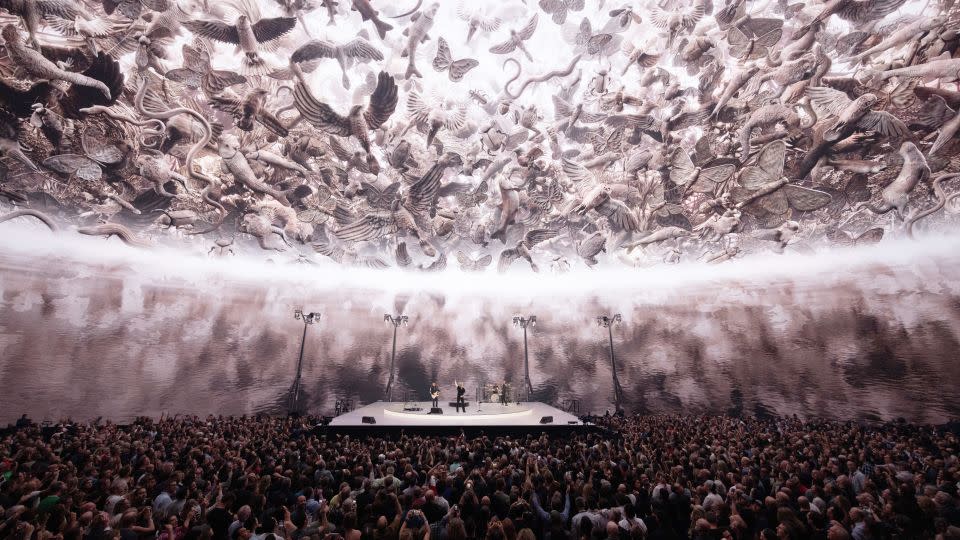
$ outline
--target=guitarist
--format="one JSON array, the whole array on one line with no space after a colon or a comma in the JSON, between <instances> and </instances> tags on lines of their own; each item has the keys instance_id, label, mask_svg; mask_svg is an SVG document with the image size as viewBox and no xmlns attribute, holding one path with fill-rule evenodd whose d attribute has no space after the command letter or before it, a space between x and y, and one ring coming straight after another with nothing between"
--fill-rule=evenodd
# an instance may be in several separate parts
<instances>
[{"instance_id":1,"label":"guitarist","mask_svg":"<svg viewBox=\"0 0 960 540\"><path fill-rule=\"evenodd\" d=\"M436 381L434 381L430 387L429 392L432 399L433 406L434 408L438 407L438 402L440 394L440 391Z\"/></svg>"}]
</instances>

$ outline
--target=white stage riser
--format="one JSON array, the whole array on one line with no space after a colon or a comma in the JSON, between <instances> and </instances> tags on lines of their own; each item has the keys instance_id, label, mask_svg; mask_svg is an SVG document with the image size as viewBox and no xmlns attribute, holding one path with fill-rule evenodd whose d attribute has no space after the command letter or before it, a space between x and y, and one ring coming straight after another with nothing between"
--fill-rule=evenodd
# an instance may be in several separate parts
<instances>
[{"instance_id":1,"label":"white stage riser","mask_svg":"<svg viewBox=\"0 0 960 540\"><path fill-rule=\"evenodd\" d=\"M492 403L472 404L468 407L466 412L459 412L444 402L439 404L443 414L430 414L432 401L411 403L393 402L376 402L359 408L334 418L330 423L330 427L359 426L409 427L421 426L426 427L479 427L483 426L498 427L532 427L550 425L583 425L577 417L554 407L538 402L513 403L506 405ZM540 423L544 417L552 417L552 422L548 424ZM419 406L420 411L404 410ZM365 416L369 422L364 423Z\"/></svg>"}]
</instances>

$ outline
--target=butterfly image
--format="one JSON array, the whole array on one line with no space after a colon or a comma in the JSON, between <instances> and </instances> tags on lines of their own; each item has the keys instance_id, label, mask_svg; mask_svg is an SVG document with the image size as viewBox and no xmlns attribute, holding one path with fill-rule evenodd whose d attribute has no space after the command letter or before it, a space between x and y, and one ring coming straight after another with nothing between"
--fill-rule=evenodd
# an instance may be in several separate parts
<instances>
[{"instance_id":1,"label":"butterfly image","mask_svg":"<svg viewBox=\"0 0 960 540\"><path fill-rule=\"evenodd\" d=\"M183 67L167 71L164 76L170 80L184 84L195 89L203 89L213 94L219 93L231 86L246 83L246 77L232 71L211 69L211 61L209 52L203 46L193 47L184 43L182 48L183 60Z\"/></svg>"},{"instance_id":2,"label":"butterfly image","mask_svg":"<svg viewBox=\"0 0 960 540\"><path fill-rule=\"evenodd\" d=\"M826 231L826 237L835 244L846 247L855 246L872 245L881 241L884 235L884 228L871 228L858 236L851 235L851 234L839 229L834 229Z\"/></svg>"},{"instance_id":3,"label":"butterfly image","mask_svg":"<svg viewBox=\"0 0 960 540\"><path fill-rule=\"evenodd\" d=\"M688 190L700 193L713 193L718 186L723 184L732 176L736 169L734 165L730 164L719 165L714 167L702 168L696 166L688 153L683 148L677 148L671 156L669 177L674 184Z\"/></svg>"},{"instance_id":4,"label":"butterfly image","mask_svg":"<svg viewBox=\"0 0 960 540\"><path fill-rule=\"evenodd\" d=\"M784 15L783 20L789 20L798 16L802 11L804 7L804 3L802 2L789 3L788 0L777 0L777 5L774 9L774 13L781 13Z\"/></svg>"},{"instance_id":5,"label":"butterfly image","mask_svg":"<svg viewBox=\"0 0 960 540\"><path fill-rule=\"evenodd\" d=\"M742 25L731 27L727 33L727 40L729 44L729 55L742 60L748 60L764 57L768 54L768 50L778 43L782 36L782 21L778 19L753 19Z\"/></svg>"},{"instance_id":6,"label":"butterfly image","mask_svg":"<svg viewBox=\"0 0 960 540\"><path fill-rule=\"evenodd\" d=\"M657 223L664 227L678 227L689 231L693 229L693 226L687 217L685 216L683 208L679 205L671 203L666 203L654 212L653 215Z\"/></svg>"},{"instance_id":7,"label":"butterfly image","mask_svg":"<svg viewBox=\"0 0 960 540\"><path fill-rule=\"evenodd\" d=\"M44 166L55 171L89 181L97 181L102 177L103 167L120 163L124 157L124 152L115 145L104 142L102 134L98 138L84 131L81 141L84 155L68 153L51 156L43 161Z\"/></svg>"},{"instance_id":8,"label":"butterfly image","mask_svg":"<svg viewBox=\"0 0 960 540\"><path fill-rule=\"evenodd\" d=\"M624 130L623 128L616 128L607 133L602 130L591 133L589 138L595 153L599 154L609 151L619 151L622 145Z\"/></svg>"},{"instance_id":9,"label":"butterfly image","mask_svg":"<svg viewBox=\"0 0 960 540\"><path fill-rule=\"evenodd\" d=\"M434 69L440 72L447 71L450 80L454 82L458 82L471 70L478 66L479 62L475 59L467 58L454 61L448 44L444 38L440 37L438 40L438 47L437 54L433 61L433 65Z\"/></svg>"},{"instance_id":10,"label":"butterfly image","mask_svg":"<svg viewBox=\"0 0 960 540\"><path fill-rule=\"evenodd\" d=\"M558 181L554 179L546 187L543 192L532 195L533 202L539 207L541 211L549 211L553 205L557 204L563 201L563 190Z\"/></svg>"},{"instance_id":11,"label":"butterfly image","mask_svg":"<svg viewBox=\"0 0 960 540\"><path fill-rule=\"evenodd\" d=\"M149 11L163 12L170 9L170 3L165 0L107 0L102 3L104 10L107 15L111 15L116 11L123 15L129 19L134 20L138 19L141 15L145 8Z\"/></svg>"},{"instance_id":12,"label":"butterfly image","mask_svg":"<svg viewBox=\"0 0 960 540\"><path fill-rule=\"evenodd\" d=\"M380 189L374 185L366 182L361 182L364 194L367 199L368 203L372 208L381 209L391 209L394 202L399 196L400 182L395 182L384 188Z\"/></svg>"},{"instance_id":13,"label":"butterfly image","mask_svg":"<svg viewBox=\"0 0 960 540\"><path fill-rule=\"evenodd\" d=\"M622 36L602 32L594 33L589 20L585 17L576 29L575 33L570 40L574 46L574 50L580 52L584 51L591 55L597 55L606 54L619 47L622 41ZM569 37L573 31L569 30L566 32Z\"/></svg>"},{"instance_id":14,"label":"butterfly image","mask_svg":"<svg viewBox=\"0 0 960 540\"><path fill-rule=\"evenodd\" d=\"M476 259L472 258L462 251L457 251L456 256L461 269L465 271L476 272L485 270L492 262L492 255L487 254Z\"/></svg>"},{"instance_id":15,"label":"butterfly image","mask_svg":"<svg viewBox=\"0 0 960 540\"><path fill-rule=\"evenodd\" d=\"M455 196L459 204L464 207L471 207L480 205L488 199L488 182L484 180L474 189L467 192L457 193Z\"/></svg>"},{"instance_id":16,"label":"butterfly image","mask_svg":"<svg viewBox=\"0 0 960 540\"><path fill-rule=\"evenodd\" d=\"M585 6L585 0L540 0L539 5L542 10L551 15L553 22L559 25L565 23L569 11L581 11Z\"/></svg>"},{"instance_id":17,"label":"butterfly image","mask_svg":"<svg viewBox=\"0 0 960 540\"><path fill-rule=\"evenodd\" d=\"M769 143L762 148L758 156L756 165L744 168L740 179L741 189L734 190L733 197L739 203L746 203L745 210L769 214L775 216L784 216L791 208L801 211L814 211L830 204L832 198L829 193L792 184L783 175L786 152L786 143L782 140Z\"/></svg>"}]
</instances>

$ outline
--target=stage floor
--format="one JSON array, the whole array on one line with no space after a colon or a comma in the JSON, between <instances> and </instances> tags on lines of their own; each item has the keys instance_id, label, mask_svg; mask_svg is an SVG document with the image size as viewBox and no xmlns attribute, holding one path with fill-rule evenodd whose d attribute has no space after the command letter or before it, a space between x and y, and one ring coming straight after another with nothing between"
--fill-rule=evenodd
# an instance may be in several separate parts
<instances>
[{"instance_id":1,"label":"stage floor","mask_svg":"<svg viewBox=\"0 0 960 540\"><path fill-rule=\"evenodd\" d=\"M466 412L458 412L446 402L440 403L443 414L429 414L433 402L386 402L378 401L334 418L329 425L333 427L364 426L405 427L409 426L450 427L466 426L473 427L487 426L492 427L534 427L543 425L562 426L583 425L576 416L540 402L527 402L504 405L497 403L471 403ZM551 416L554 420L549 424L541 424L541 418ZM362 421L364 417L373 417L375 424L366 424ZM419 407L420 411L405 411L404 408Z\"/></svg>"}]
</instances>

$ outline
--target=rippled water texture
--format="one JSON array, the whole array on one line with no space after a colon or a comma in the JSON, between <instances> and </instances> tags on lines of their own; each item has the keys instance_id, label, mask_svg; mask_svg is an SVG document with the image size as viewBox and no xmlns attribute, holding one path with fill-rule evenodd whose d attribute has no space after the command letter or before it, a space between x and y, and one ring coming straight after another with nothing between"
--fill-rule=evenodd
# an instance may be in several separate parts
<instances>
[{"instance_id":1,"label":"rippled water texture","mask_svg":"<svg viewBox=\"0 0 960 540\"><path fill-rule=\"evenodd\" d=\"M330 413L337 398L366 402L380 398L388 376L392 327L383 322L383 313L408 313L412 323L398 332L397 358L400 387L424 392L433 377L448 387L457 376L472 389L485 380L523 380L522 332L511 324L512 315L535 313L540 322L529 334L531 375L539 400L580 399L583 412L609 409L613 397L606 331L593 322L598 314L621 312L625 321L612 332L628 410L775 413L842 418L905 418L935 423L960 416L960 264L960 238L936 238L917 243L885 242L876 248L802 256L773 256L715 266L506 277L451 272L435 275L346 271L340 268L267 264L237 259L203 260L182 257L173 252L145 252L97 239L55 237L29 230L0 241L0 424L25 412L37 419L109 417L122 420L139 414L281 412L294 377L302 325L292 317L296 307L323 312L322 321L308 330L303 371L306 410Z\"/></svg>"}]
</instances>

